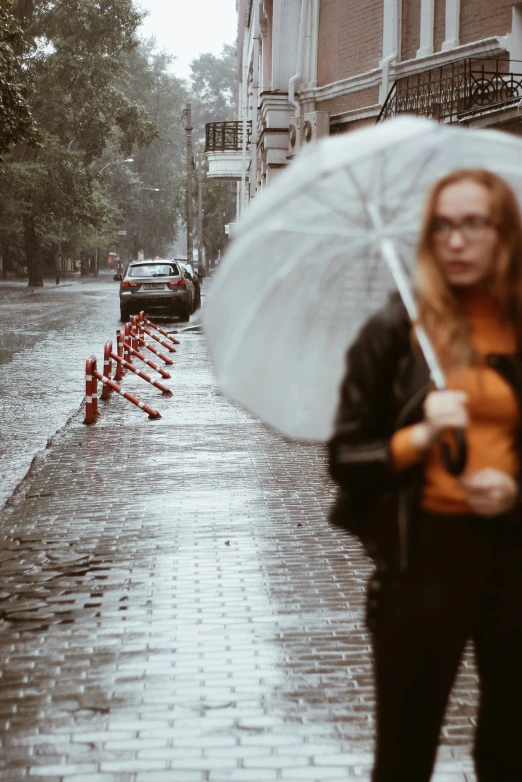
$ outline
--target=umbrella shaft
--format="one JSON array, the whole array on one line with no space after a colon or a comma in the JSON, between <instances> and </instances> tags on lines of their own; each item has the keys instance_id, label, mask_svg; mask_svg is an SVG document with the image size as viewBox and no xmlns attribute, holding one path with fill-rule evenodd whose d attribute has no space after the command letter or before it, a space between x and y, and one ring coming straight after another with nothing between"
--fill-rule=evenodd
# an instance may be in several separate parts
<instances>
[{"instance_id":1,"label":"umbrella shaft","mask_svg":"<svg viewBox=\"0 0 522 782\"><path fill-rule=\"evenodd\" d=\"M446 390L447 387L444 375L437 360L433 347L424 329L420 324L413 322L413 327L420 347L430 371L431 377L437 390Z\"/></svg>"},{"instance_id":2,"label":"umbrella shaft","mask_svg":"<svg viewBox=\"0 0 522 782\"><path fill-rule=\"evenodd\" d=\"M447 388L444 375L441 369L432 344L424 329L418 320L418 313L416 303L408 279L393 242L389 239L381 239L380 244L381 253L389 268L414 329L421 350L428 366L432 380L439 391Z\"/></svg>"}]
</instances>

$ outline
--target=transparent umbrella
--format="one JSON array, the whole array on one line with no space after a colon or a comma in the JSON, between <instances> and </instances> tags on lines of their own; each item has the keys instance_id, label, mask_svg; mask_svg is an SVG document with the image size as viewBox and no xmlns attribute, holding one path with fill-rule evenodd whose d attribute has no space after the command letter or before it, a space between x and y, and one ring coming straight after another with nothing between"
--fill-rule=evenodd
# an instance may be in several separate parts
<instances>
[{"instance_id":1,"label":"transparent umbrella","mask_svg":"<svg viewBox=\"0 0 522 782\"><path fill-rule=\"evenodd\" d=\"M414 263L425 196L435 180L457 168L472 167L488 168L507 179L518 196L522 197L522 141L502 132L469 130L409 116L319 142L301 154L249 208L216 275L204 314L204 327L219 386L229 398L290 438L323 442L331 436L347 349L368 316L384 301L391 290L398 289L411 319L415 323L415 303L409 280ZM445 388L444 378L425 333L417 333L436 388Z\"/></svg>"}]
</instances>

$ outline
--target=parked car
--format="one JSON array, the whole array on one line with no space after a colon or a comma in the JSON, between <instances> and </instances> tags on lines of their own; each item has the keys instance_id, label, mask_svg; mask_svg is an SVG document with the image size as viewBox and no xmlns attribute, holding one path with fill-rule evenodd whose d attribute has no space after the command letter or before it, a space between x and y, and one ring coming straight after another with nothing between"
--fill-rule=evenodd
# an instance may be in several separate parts
<instances>
[{"instance_id":1,"label":"parked car","mask_svg":"<svg viewBox=\"0 0 522 782\"><path fill-rule=\"evenodd\" d=\"M195 290L194 311L198 309L201 305L201 283L200 279L198 275L193 268L192 264L188 263L185 259L174 259L176 263L185 269L194 285Z\"/></svg>"},{"instance_id":2,"label":"parked car","mask_svg":"<svg viewBox=\"0 0 522 782\"><path fill-rule=\"evenodd\" d=\"M120 288L119 293L121 321L126 322L132 314L137 314L143 309L147 314L161 313L177 315L182 321L188 321L194 309L195 293L195 286L185 270L175 261L156 259L130 262L123 276L116 275L115 279L120 279Z\"/></svg>"}]
</instances>

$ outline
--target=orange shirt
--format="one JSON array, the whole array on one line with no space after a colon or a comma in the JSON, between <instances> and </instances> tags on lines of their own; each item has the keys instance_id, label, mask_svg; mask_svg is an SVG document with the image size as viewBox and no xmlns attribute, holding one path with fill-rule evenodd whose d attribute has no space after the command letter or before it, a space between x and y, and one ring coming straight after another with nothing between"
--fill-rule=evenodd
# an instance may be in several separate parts
<instances>
[{"instance_id":1,"label":"orange shirt","mask_svg":"<svg viewBox=\"0 0 522 782\"><path fill-rule=\"evenodd\" d=\"M468 448L467 474L474 473L491 466L514 477L519 470L515 444L516 430L519 424L519 412L517 402L510 386L484 360L488 354L507 354L516 352L516 342L514 328L503 320L491 295L485 291L472 291L463 298L463 304L470 318L472 342L479 355L479 361L472 366L457 369L447 376L448 389L463 391L468 395L468 407L470 423L466 433ZM471 511L458 479L448 473L442 463L440 446L435 446L425 453L419 452L411 441L411 426L394 433L391 443L392 458L397 471L401 471L421 461L425 460L425 479L422 498L422 508L439 513L467 513Z\"/></svg>"}]
</instances>

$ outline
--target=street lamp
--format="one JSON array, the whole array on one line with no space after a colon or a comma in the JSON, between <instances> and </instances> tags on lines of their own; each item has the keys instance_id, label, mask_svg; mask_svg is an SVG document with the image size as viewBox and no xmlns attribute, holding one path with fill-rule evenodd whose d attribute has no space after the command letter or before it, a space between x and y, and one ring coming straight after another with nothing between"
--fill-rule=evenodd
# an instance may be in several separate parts
<instances>
[{"instance_id":1,"label":"street lamp","mask_svg":"<svg viewBox=\"0 0 522 782\"><path fill-rule=\"evenodd\" d=\"M102 167L98 173L98 177L108 167L112 165L131 163L135 162L133 158L127 158L127 159L111 161ZM94 277L98 277L98 230L96 226L95 231L95 258L94 273Z\"/></svg>"},{"instance_id":2,"label":"street lamp","mask_svg":"<svg viewBox=\"0 0 522 782\"><path fill-rule=\"evenodd\" d=\"M101 170L97 173L100 174L108 167L112 165L128 163L130 163L134 162L134 158L128 158L128 159L112 161L103 166Z\"/></svg>"}]
</instances>

